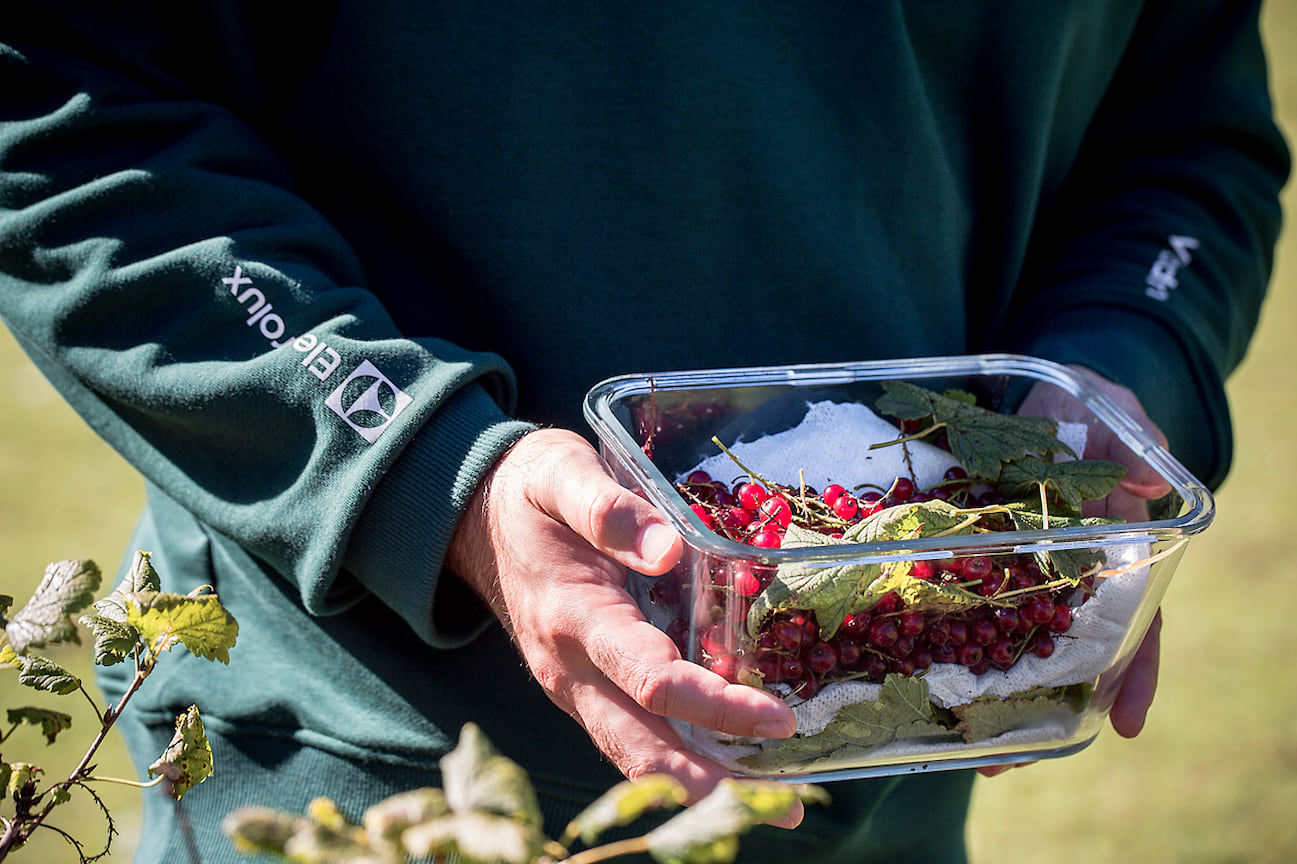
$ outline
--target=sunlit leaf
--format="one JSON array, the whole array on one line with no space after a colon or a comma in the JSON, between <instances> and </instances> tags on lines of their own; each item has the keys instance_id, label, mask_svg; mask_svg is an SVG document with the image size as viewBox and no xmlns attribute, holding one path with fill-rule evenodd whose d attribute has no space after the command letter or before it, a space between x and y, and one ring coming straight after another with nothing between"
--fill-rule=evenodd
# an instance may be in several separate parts
<instances>
[{"instance_id":1,"label":"sunlit leaf","mask_svg":"<svg viewBox=\"0 0 1297 864\"><path fill-rule=\"evenodd\" d=\"M161 591L161 579L152 565L150 552L137 551L127 572L114 591L94 604L94 608L99 615L113 621L125 624L128 614L128 597L135 594L153 594Z\"/></svg>"},{"instance_id":2,"label":"sunlit leaf","mask_svg":"<svg viewBox=\"0 0 1297 864\"><path fill-rule=\"evenodd\" d=\"M684 803L687 796L683 784L671 775L653 774L620 783L608 790L576 817L564 833L569 837L579 836L586 845L592 845L601 833L611 827L627 825L651 810L676 808Z\"/></svg>"},{"instance_id":3,"label":"sunlit leaf","mask_svg":"<svg viewBox=\"0 0 1297 864\"><path fill-rule=\"evenodd\" d=\"M148 769L149 777L164 776L169 784L169 793L177 802L190 789L213 774L212 754L197 707L191 705L186 712L177 717L173 737L161 756Z\"/></svg>"},{"instance_id":4,"label":"sunlit leaf","mask_svg":"<svg viewBox=\"0 0 1297 864\"><path fill-rule=\"evenodd\" d=\"M94 636L94 661L97 665L110 666L122 661L134 650L139 640L139 631L134 627L124 622L119 622L98 614L87 614L80 617L80 622L91 630Z\"/></svg>"},{"instance_id":5,"label":"sunlit leaf","mask_svg":"<svg viewBox=\"0 0 1297 864\"><path fill-rule=\"evenodd\" d=\"M940 722L929 699L928 685L924 680L891 673L884 679L877 701L865 701L843 707L819 735L786 739L758 754L742 757L739 761L751 768L777 768L785 765L864 753L896 740L906 738L949 737L951 731Z\"/></svg>"},{"instance_id":6,"label":"sunlit leaf","mask_svg":"<svg viewBox=\"0 0 1297 864\"><path fill-rule=\"evenodd\" d=\"M41 582L26 605L11 617L4 629L15 652L22 655L30 648L44 646L51 643L80 641L73 615L91 603L100 584L101 576L99 569L93 561L83 559L54 562L47 567Z\"/></svg>"},{"instance_id":7,"label":"sunlit leaf","mask_svg":"<svg viewBox=\"0 0 1297 864\"><path fill-rule=\"evenodd\" d=\"M37 765L25 762L16 762L5 765L7 772L4 787L4 794L11 797L21 794L24 786L30 781L34 781L37 776L44 773L44 770Z\"/></svg>"},{"instance_id":8,"label":"sunlit leaf","mask_svg":"<svg viewBox=\"0 0 1297 864\"><path fill-rule=\"evenodd\" d=\"M480 810L511 818L539 828L543 822L535 791L525 770L516 763L499 753L476 725L469 722L463 726L457 746L440 760L447 803L451 810L458 813Z\"/></svg>"},{"instance_id":9,"label":"sunlit leaf","mask_svg":"<svg viewBox=\"0 0 1297 864\"><path fill-rule=\"evenodd\" d=\"M537 827L515 819L482 810L468 810L425 821L406 830L402 836L404 847L417 858L455 853L463 864L490 864L497 861L506 864L531 864L540 853L544 839Z\"/></svg>"},{"instance_id":10,"label":"sunlit leaf","mask_svg":"<svg viewBox=\"0 0 1297 864\"><path fill-rule=\"evenodd\" d=\"M410 827L447 814L449 809L444 792L438 788L424 787L393 795L368 808L363 815L363 826L372 844L377 843L392 845L399 843L401 834Z\"/></svg>"},{"instance_id":11,"label":"sunlit leaf","mask_svg":"<svg viewBox=\"0 0 1297 864\"><path fill-rule=\"evenodd\" d=\"M1057 421L1047 418L999 413L982 408L963 398L953 398L905 381L890 381L882 383L886 392L876 403L879 411L901 420L931 419L933 427L945 428L951 453L972 475L992 480L998 477L1002 464L1033 454L1041 456L1056 453L1077 456L1056 437Z\"/></svg>"},{"instance_id":12,"label":"sunlit leaf","mask_svg":"<svg viewBox=\"0 0 1297 864\"><path fill-rule=\"evenodd\" d=\"M727 864L735 859L739 850L739 837L757 823L775 820L787 814L802 798L802 791L797 787L773 781L728 778L723 780L704 798L695 805L668 820L646 835L650 855L660 864Z\"/></svg>"},{"instance_id":13,"label":"sunlit leaf","mask_svg":"<svg viewBox=\"0 0 1297 864\"><path fill-rule=\"evenodd\" d=\"M823 639L831 638L847 615L871 607L895 586L890 584L892 579L904 579L910 568L908 561L887 565L849 560L841 564L795 563L781 564L772 582L755 599L749 610L746 622L749 634L755 636L766 618L780 610L793 609L815 611ZM972 533L978 518L939 499L885 508L854 525L839 540L794 524L788 526L781 549L795 549L830 546L836 547L852 543L872 543L939 535Z\"/></svg>"},{"instance_id":14,"label":"sunlit leaf","mask_svg":"<svg viewBox=\"0 0 1297 864\"><path fill-rule=\"evenodd\" d=\"M127 595L127 623L136 628L157 653L171 649L178 642L196 656L229 664L229 651L237 642L238 624L214 594L184 595L172 593L137 592Z\"/></svg>"}]
</instances>

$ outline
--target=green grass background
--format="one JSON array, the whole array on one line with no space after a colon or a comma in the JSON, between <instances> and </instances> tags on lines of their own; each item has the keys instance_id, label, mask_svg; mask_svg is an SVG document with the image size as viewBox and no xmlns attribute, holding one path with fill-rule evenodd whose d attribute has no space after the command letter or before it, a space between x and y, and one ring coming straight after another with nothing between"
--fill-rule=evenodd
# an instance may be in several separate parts
<instances>
[{"instance_id":1,"label":"green grass background","mask_svg":"<svg viewBox=\"0 0 1297 864\"><path fill-rule=\"evenodd\" d=\"M1217 495L1217 518L1209 530L1191 544L1164 604L1162 683L1146 729L1136 740L1123 740L1108 730L1082 754L1011 771L977 785L969 830L974 862L1087 862L1288 862L1297 860L1297 676L1288 671L1295 612L1284 604L1296 594L1293 491L1297 478L1297 406L1293 385L1297 359L1297 229L1288 227L1281 243L1272 291L1253 348L1229 385L1237 426L1235 469ZM80 423L0 329L0 560L0 591L24 603L49 561L92 556L112 575L143 497L141 483L123 462ZM17 685L12 675L0 673L0 707L37 703L74 714L74 726L49 748L33 728L22 728L2 746L6 760L38 762L52 777L72 769L96 725L85 699L38 693ZM1297 140L1297 2L1272 0L1264 13L1278 113L1292 140ZM119 829L108 864L128 862L138 833L139 793L132 788L104 785L102 794ZM103 821L83 794L58 811L54 823L85 840L93 854L102 846ZM45 832L15 859L50 864L77 861L68 844L54 833ZM133 773L118 739L112 737L98 759L101 774L130 777ZM88 650L56 651L55 658L89 678ZM1297 213L1297 187L1286 193L1287 213Z\"/></svg>"}]
</instances>

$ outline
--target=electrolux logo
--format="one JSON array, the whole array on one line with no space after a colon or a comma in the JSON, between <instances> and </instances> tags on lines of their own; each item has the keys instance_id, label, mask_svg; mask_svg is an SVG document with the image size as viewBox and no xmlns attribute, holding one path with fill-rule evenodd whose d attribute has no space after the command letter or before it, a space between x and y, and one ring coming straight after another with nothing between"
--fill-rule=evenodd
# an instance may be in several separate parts
<instances>
[{"instance_id":1,"label":"electrolux logo","mask_svg":"<svg viewBox=\"0 0 1297 864\"><path fill-rule=\"evenodd\" d=\"M324 400L325 404L367 443L372 444L414 400L378 369L369 359L365 358ZM252 279L244 274L242 267L236 266L233 276L220 280L229 287L229 292L248 314L247 327L256 327L273 349L287 345L304 355L300 365L322 382L329 383L343 362L343 355L314 333L304 333L291 341L281 340L287 328L285 321L273 308L262 291L252 286Z\"/></svg>"},{"instance_id":2,"label":"electrolux logo","mask_svg":"<svg viewBox=\"0 0 1297 864\"><path fill-rule=\"evenodd\" d=\"M348 424L352 429L369 443L373 443L395 419L413 400L375 367L373 363L366 359L327 397L324 403Z\"/></svg>"}]
</instances>

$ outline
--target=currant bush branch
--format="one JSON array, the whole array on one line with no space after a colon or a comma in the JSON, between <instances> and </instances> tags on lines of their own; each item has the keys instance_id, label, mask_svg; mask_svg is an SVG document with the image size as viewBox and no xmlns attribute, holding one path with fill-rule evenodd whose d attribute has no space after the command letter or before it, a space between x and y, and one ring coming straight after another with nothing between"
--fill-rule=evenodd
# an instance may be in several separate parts
<instances>
[{"instance_id":1,"label":"currant bush branch","mask_svg":"<svg viewBox=\"0 0 1297 864\"><path fill-rule=\"evenodd\" d=\"M226 662L237 637L237 624L208 588L187 596L164 593L147 552L138 552L120 586L94 603L92 612L73 618L91 605L102 575L92 560L75 560L52 563L29 601L14 616L6 617L13 598L0 595L0 665L19 669L18 683L63 697L79 690L90 704L99 724L85 753L64 779L42 786L38 778L45 773L38 765L0 760L0 799L11 798L13 815L1 815L0 861L25 844L37 829L45 827L67 838L83 863L107 854L116 831L110 812L90 784L105 782L145 788L167 782L168 793L176 800L211 773L211 754L196 707L177 718L176 734L170 746L148 771L153 780L143 782L94 774L94 759L132 697L155 668L162 654L180 643L197 656ZM119 701L102 709L77 676L33 650L61 643L81 644L77 621L94 633L94 664L107 666L131 659L135 673ZM64 830L46 822L57 807L69 801L74 788L86 791L104 815L107 831L104 849L88 859L83 843ZM72 716L40 707L9 708L10 729L0 736L0 743L8 743L19 725L39 725L49 744L72 723Z\"/></svg>"}]
</instances>

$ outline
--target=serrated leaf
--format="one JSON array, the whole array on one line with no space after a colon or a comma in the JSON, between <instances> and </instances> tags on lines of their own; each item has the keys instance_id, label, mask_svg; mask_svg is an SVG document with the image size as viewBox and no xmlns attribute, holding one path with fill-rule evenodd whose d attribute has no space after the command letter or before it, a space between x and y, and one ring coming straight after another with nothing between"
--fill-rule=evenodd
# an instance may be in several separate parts
<instances>
[{"instance_id":1,"label":"serrated leaf","mask_svg":"<svg viewBox=\"0 0 1297 864\"><path fill-rule=\"evenodd\" d=\"M685 803L687 795L683 785L676 778L663 774L654 774L616 784L584 810L570 823L565 832L568 837L579 837L588 845L593 845L601 833L611 827L628 825L650 810L675 808Z\"/></svg>"},{"instance_id":2,"label":"serrated leaf","mask_svg":"<svg viewBox=\"0 0 1297 864\"><path fill-rule=\"evenodd\" d=\"M229 664L229 650L235 646L238 632L237 622L213 594L186 595L162 592L138 592L125 595L127 615L126 623L136 628L144 640L158 653L171 649L178 642L196 656Z\"/></svg>"},{"instance_id":3,"label":"serrated leaf","mask_svg":"<svg viewBox=\"0 0 1297 864\"><path fill-rule=\"evenodd\" d=\"M187 791L213 774L212 754L198 708L192 705L185 712L177 717L173 737L161 756L148 767L149 777L164 776L169 783L169 794L178 802Z\"/></svg>"},{"instance_id":4,"label":"serrated leaf","mask_svg":"<svg viewBox=\"0 0 1297 864\"><path fill-rule=\"evenodd\" d=\"M544 840L538 827L504 816L482 810L468 810L433 819L407 829L402 835L403 846L418 859L436 856L435 860L446 860L453 853L458 853L458 860L466 864L490 864L497 861L506 864L531 864L540 854Z\"/></svg>"},{"instance_id":5,"label":"serrated leaf","mask_svg":"<svg viewBox=\"0 0 1297 864\"><path fill-rule=\"evenodd\" d=\"M40 655L25 654L17 656L17 662L22 665L17 679L22 684L41 691L52 692L59 695L67 695L79 689L81 685L81 679L54 661Z\"/></svg>"},{"instance_id":6,"label":"serrated leaf","mask_svg":"<svg viewBox=\"0 0 1297 864\"><path fill-rule=\"evenodd\" d=\"M1028 456L1003 466L1000 476L1001 492L1012 498L1025 497L1037 494L1037 490L1043 487L1047 495L1056 496L1063 505L1066 515L1079 515L1084 501L1103 500L1115 489L1125 475L1127 469L1118 463L1103 460L1083 459L1058 462L1047 461L1034 456Z\"/></svg>"},{"instance_id":7,"label":"serrated leaf","mask_svg":"<svg viewBox=\"0 0 1297 864\"><path fill-rule=\"evenodd\" d=\"M80 643L73 615L92 602L102 580L99 568L93 561L83 559L54 562L47 567L41 582L27 604L10 618L4 629L15 652L21 655L31 648L62 642Z\"/></svg>"},{"instance_id":8,"label":"serrated leaf","mask_svg":"<svg viewBox=\"0 0 1297 864\"><path fill-rule=\"evenodd\" d=\"M466 723L462 728L457 746L439 760L447 802L452 811L458 813L480 810L514 819L539 829L543 822L535 791L525 769L498 752L476 724Z\"/></svg>"},{"instance_id":9,"label":"serrated leaf","mask_svg":"<svg viewBox=\"0 0 1297 864\"><path fill-rule=\"evenodd\" d=\"M81 615L80 622L91 630L94 636L94 661L97 665L110 666L122 661L133 651L138 643L140 635L137 628L124 622L119 622L98 614Z\"/></svg>"},{"instance_id":10,"label":"serrated leaf","mask_svg":"<svg viewBox=\"0 0 1297 864\"><path fill-rule=\"evenodd\" d=\"M831 638L847 615L871 607L886 594L892 581L906 579L912 566L908 561L888 564L849 562L843 564L821 565L810 563L780 564L772 582L754 599L746 621L749 634L755 637L766 618L783 609L814 610L824 639ZM782 548L791 549L889 541L939 535L972 533L978 517L938 499L884 508L851 527L840 539L833 539L816 531L791 524L786 531Z\"/></svg>"},{"instance_id":11,"label":"serrated leaf","mask_svg":"<svg viewBox=\"0 0 1297 864\"><path fill-rule=\"evenodd\" d=\"M982 697L966 704L953 706L950 710L960 720L956 729L968 743L976 743L1024 726L1062 709L1072 714L1082 709L1092 690L1088 685L1071 685L1054 688L1038 688L1001 698L992 696Z\"/></svg>"},{"instance_id":12,"label":"serrated leaf","mask_svg":"<svg viewBox=\"0 0 1297 864\"><path fill-rule=\"evenodd\" d=\"M100 616L116 622L123 623L127 622L128 604L127 597L136 594L153 594L161 591L160 577L152 566L150 553L140 550L135 553L131 566L114 591L94 604L94 608Z\"/></svg>"},{"instance_id":13,"label":"serrated leaf","mask_svg":"<svg viewBox=\"0 0 1297 864\"><path fill-rule=\"evenodd\" d=\"M1103 563L1105 559L1103 548L1094 544L1079 547L1043 550L1036 549L1034 556L1042 571L1068 580L1074 585L1078 584L1081 578ZM1006 509L1017 530L1042 530L1046 528L1061 529L1081 526L1092 527L1115 523L1120 521L1101 517L1086 517L1050 516L1047 525L1044 515L1035 507L1020 503L1007 505Z\"/></svg>"},{"instance_id":14,"label":"serrated leaf","mask_svg":"<svg viewBox=\"0 0 1297 864\"><path fill-rule=\"evenodd\" d=\"M743 757L737 760L749 767L757 769L777 768L792 764L803 765L832 758L861 755L896 740L909 738L950 737L950 729L941 723L929 699L928 684L922 679L891 673L884 679L877 700L848 705L839 710L832 721L819 734L786 739L758 754Z\"/></svg>"},{"instance_id":15,"label":"serrated leaf","mask_svg":"<svg viewBox=\"0 0 1297 864\"><path fill-rule=\"evenodd\" d=\"M902 420L932 419L933 426L944 426L951 454L974 476L994 480L999 476L1001 465L1031 454L1042 455L1060 453L1072 456L1077 455L1057 438L1057 422L1048 418L998 413L980 407L962 398L951 398L906 381L883 382L885 393L875 404L879 411Z\"/></svg>"},{"instance_id":16,"label":"serrated leaf","mask_svg":"<svg viewBox=\"0 0 1297 864\"><path fill-rule=\"evenodd\" d=\"M42 733L50 744L54 743L58 733L65 729L70 728L72 721L72 715L48 709L33 707L24 707L7 710L7 718L9 723L15 725L22 723L40 727Z\"/></svg>"}]
</instances>

